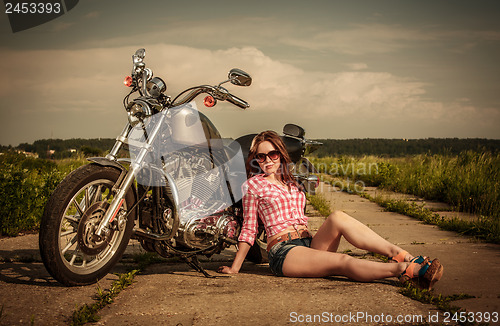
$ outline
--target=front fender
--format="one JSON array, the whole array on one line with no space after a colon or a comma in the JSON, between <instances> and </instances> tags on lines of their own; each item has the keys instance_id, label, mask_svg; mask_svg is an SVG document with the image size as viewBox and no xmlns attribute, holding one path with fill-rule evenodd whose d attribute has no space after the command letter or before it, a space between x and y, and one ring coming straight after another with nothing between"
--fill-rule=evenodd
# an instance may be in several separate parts
<instances>
[{"instance_id":1,"label":"front fender","mask_svg":"<svg viewBox=\"0 0 500 326\"><path fill-rule=\"evenodd\" d=\"M103 157L91 157L86 159L89 161L95 163L101 166L107 166L116 168L121 171L119 172L126 173L127 173L127 169L122 165L119 162L111 160L107 158Z\"/></svg>"},{"instance_id":2,"label":"front fender","mask_svg":"<svg viewBox=\"0 0 500 326\"><path fill-rule=\"evenodd\" d=\"M120 184L124 177L128 172L128 171L123 165L116 161L103 157L89 157L91 158L87 158L87 160L95 164L102 166L112 167L115 168L121 172L120 177L118 181ZM138 193L136 187L133 185L131 186L134 196L135 202L137 202L139 198ZM139 216L139 206L137 206L136 209L136 217Z\"/></svg>"}]
</instances>

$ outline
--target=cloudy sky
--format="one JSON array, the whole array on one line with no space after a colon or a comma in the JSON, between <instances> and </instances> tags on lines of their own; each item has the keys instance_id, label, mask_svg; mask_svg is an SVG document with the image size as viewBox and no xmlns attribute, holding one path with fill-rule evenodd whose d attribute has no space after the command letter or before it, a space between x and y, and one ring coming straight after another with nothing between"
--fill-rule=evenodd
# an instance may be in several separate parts
<instances>
[{"instance_id":1,"label":"cloudy sky","mask_svg":"<svg viewBox=\"0 0 500 326\"><path fill-rule=\"evenodd\" d=\"M251 107L245 111L223 102L210 109L197 105L214 123L225 138L266 129L281 131L284 124L295 123L305 127L308 138L500 138L500 1L331 1L177 1L81 0L75 8L55 20L28 30L12 33L6 13L0 13L0 112L1 118L0 145L13 145L45 138L80 138L115 137L127 122L122 100L129 90L121 83L131 69L131 56L138 47L146 48L146 64L168 83L167 94L174 95L188 87L203 84L215 84L223 80L231 68L238 67L252 74L253 84L247 88L228 86L232 92L250 103Z\"/></svg>"}]
</instances>

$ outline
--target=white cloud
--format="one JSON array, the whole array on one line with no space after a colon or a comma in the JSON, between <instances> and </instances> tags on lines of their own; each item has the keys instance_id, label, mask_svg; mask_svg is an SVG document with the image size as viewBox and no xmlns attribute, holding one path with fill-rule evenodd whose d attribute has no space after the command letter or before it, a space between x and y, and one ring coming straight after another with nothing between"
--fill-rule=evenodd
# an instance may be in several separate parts
<instances>
[{"instance_id":1,"label":"white cloud","mask_svg":"<svg viewBox=\"0 0 500 326\"><path fill-rule=\"evenodd\" d=\"M265 118L270 116L285 115L296 121L315 120L320 124L329 119L363 120L386 126L389 133L395 121L417 124L446 119L447 123L474 124L474 120L484 120L486 124L498 122L498 111L480 111L467 101L459 99L452 103L444 103L427 99L425 89L430 86L420 81L404 78L385 72L350 71L331 73L307 71L273 59L254 47L234 48L216 51L164 44L152 44L147 46L145 63L167 82L167 93L173 95L188 87L203 84L216 84L225 79L230 68L238 67L249 72L254 80L252 86L243 89L228 84L228 89L236 95L247 100L251 105L249 116ZM122 85L123 77L129 73L131 68L131 55L136 51L135 47L120 47L82 50L18 51L4 51L3 59L0 63L0 99L2 103L2 113L15 108L17 114L11 117L9 123L15 133L16 119L26 119L26 114L45 114L39 124L50 123L53 129L69 119L84 120L90 117L96 122L96 126L79 126L87 133L86 137L92 137L96 127L103 128L110 126L119 130L125 116L121 102L128 90ZM223 122L227 106L222 105L210 112L219 120ZM336 137L326 131L316 130L315 137ZM37 130L31 130L31 140L38 139ZM361 70L365 67L361 62L350 65ZM253 130L260 130L262 125L255 120ZM234 127L234 122L224 121Z\"/></svg>"},{"instance_id":2,"label":"white cloud","mask_svg":"<svg viewBox=\"0 0 500 326\"><path fill-rule=\"evenodd\" d=\"M87 19L91 19L95 18L100 17L102 13L99 11L94 11L90 12L83 17Z\"/></svg>"},{"instance_id":3,"label":"white cloud","mask_svg":"<svg viewBox=\"0 0 500 326\"><path fill-rule=\"evenodd\" d=\"M57 33L61 32L68 29L72 26L74 25L74 23L60 22L54 22L54 23L50 25L50 32Z\"/></svg>"},{"instance_id":4,"label":"white cloud","mask_svg":"<svg viewBox=\"0 0 500 326\"><path fill-rule=\"evenodd\" d=\"M376 53L389 53L413 45L415 41L424 41L435 40L436 36L419 30L404 28L398 25L390 25L374 24L372 25L355 25L349 29L341 29L325 31L320 31L307 38L300 39L291 37L285 38L283 42L292 45L311 50L328 50L352 55L356 55Z\"/></svg>"},{"instance_id":5,"label":"white cloud","mask_svg":"<svg viewBox=\"0 0 500 326\"><path fill-rule=\"evenodd\" d=\"M442 26L422 26L418 29L399 25L381 24L353 24L350 28L326 30L322 29L309 30L306 38L293 32L282 37L282 43L313 51L331 51L344 54L353 55L382 54L395 52L405 48L422 47L425 42L440 42L435 44L442 44L448 42L460 42L457 49L455 44L450 50L462 52L475 47L481 42L495 42L500 40L500 32L496 30L467 30L447 29Z\"/></svg>"},{"instance_id":6,"label":"white cloud","mask_svg":"<svg viewBox=\"0 0 500 326\"><path fill-rule=\"evenodd\" d=\"M368 68L368 65L365 63L346 63L345 66L352 70L363 70Z\"/></svg>"}]
</instances>

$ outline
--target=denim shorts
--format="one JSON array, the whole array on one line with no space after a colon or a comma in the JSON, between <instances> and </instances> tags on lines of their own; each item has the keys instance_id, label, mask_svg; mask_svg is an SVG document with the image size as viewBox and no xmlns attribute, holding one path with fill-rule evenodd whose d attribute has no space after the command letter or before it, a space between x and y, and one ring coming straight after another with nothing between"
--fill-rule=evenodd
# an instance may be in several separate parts
<instances>
[{"instance_id":1,"label":"denim shorts","mask_svg":"<svg viewBox=\"0 0 500 326\"><path fill-rule=\"evenodd\" d=\"M296 239L280 242L274 245L268 253L269 265L272 272L277 276L284 276L282 270L283 264L286 256L291 249L298 246L310 247L312 239L312 237Z\"/></svg>"}]
</instances>

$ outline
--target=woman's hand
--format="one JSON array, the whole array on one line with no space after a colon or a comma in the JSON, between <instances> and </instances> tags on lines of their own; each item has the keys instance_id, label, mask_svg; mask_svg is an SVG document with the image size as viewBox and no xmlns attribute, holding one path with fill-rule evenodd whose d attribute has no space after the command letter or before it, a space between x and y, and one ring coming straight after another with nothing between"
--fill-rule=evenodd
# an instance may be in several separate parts
<instances>
[{"instance_id":1,"label":"woman's hand","mask_svg":"<svg viewBox=\"0 0 500 326\"><path fill-rule=\"evenodd\" d=\"M225 274L236 274L239 272L234 270L230 267L226 266L222 266L220 267L219 268L217 272Z\"/></svg>"},{"instance_id":2,"label":"woman's hand","mask_svg":"<svg viewBox=\"0 0 500 326\"><path fill-rule=\"evenodd\" d=\"M239 248L237 252L234 260L231 266L232 267L224 266L219 267L218 271L219 273L230 274L237 274L239 271L248 252L251 246L248 243L244 242L238 242L238 248Z\"/></svg>"}]
</instances>

